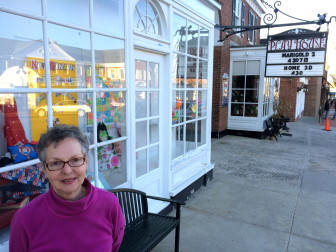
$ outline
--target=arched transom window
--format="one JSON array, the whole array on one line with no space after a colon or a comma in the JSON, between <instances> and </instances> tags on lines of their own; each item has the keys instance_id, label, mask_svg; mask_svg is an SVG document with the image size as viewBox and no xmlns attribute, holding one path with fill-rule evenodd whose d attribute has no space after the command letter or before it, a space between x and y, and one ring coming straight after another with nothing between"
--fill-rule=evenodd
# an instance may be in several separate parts
<instances>
[{"instance_id":1,"label":"arched transom window","mask_svg":"<svg viewBox=\"0 0 336 252\"><path fill-rule=\"evenodd\" d=\"M157 10L154 5L153 1L147 0L141 0L136 4L133 16L134 18L134 28L139 31L142 32L146 33L150 33L161 36L162 34L161 24L159 15Z\"/></svg>"}]
</instances>

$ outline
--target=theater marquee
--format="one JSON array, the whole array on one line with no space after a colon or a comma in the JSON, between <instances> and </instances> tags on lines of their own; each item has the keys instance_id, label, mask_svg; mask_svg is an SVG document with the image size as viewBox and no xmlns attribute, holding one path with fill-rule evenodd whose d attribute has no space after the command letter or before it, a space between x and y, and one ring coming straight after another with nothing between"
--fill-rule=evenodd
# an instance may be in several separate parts
<instances>
[{"instance_id":1,"label":"theater marquee","mask_svg":"<svg viewBox=\"0 0 336 252\"><path fill-rule=\"evenodd\" d=\"M314 32L307 30L299 30L304 33L295 33L296 30L292 30L276 35L268 36L268 41L266 61L266 77L316 77L323 76L326 50L327 44L327 32Z\"/></svg>"}]
</instances>

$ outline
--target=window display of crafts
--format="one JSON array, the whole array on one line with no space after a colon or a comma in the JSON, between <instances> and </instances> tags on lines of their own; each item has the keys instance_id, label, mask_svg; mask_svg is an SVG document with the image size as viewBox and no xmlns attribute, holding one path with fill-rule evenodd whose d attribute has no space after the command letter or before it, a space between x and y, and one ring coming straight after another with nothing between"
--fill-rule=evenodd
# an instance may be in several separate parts
<instances>
[{"instance_id":1,"label":"window display of crafts","mask_svg":"<svg viewBox=\"0 0 336 252\"><path fill-rule=\"evenodd\" d=\"M54 104L52 105L52 109L54 113L67 113L71 114L76 113L81 117L85 115L85 113L90 113L91 109L89 105L86 101L80 101L74 100L76 101L70 100L65 100L67 101L62 101ZM35 112L39 115L38 116L42 117L46 116L48 110L46 105L43 106L38 106L35 108Z\"/></svg>"}]
</instances>

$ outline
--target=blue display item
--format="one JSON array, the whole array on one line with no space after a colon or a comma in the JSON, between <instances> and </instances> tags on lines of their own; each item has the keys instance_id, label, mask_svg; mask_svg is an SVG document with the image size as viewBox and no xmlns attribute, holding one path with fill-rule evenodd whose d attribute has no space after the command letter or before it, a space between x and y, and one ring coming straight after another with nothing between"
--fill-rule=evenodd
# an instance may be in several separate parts
<instances>
[{"instance_id":1,"label":"blue display item","mask_svg":"<svg viewBox=\"0 0 336 252\"><path fill-rule=\"evenodd\" d=\"M31 144L26 144L24 145L14 146L8 147L9 152L10 152L14 163L20 163L29 160L38 158L37 154Z\"/></svg>"}]
</instances>

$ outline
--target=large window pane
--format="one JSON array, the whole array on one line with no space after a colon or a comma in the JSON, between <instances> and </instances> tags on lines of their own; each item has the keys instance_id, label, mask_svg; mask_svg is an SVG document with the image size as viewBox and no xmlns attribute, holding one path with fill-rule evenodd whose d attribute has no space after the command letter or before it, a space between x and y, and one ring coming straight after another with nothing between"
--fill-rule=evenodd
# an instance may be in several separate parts
<instances>
[{"instance_id":1,"label":"large window pane","mask_svg":"<svg viewBox=\"0 0 336 252\"><path fill-rule=\"evenodd\" d=\"M246 88L250 88L257 89L259 88L259 75L254 75L256 76L246 76Z\"/></svg>"},{"instance_id":2,"label":"large window pane","mask_svg":"<svg viewBox=\"0 0 336 252\"><path fill-rule=\"evenodd\" d=\"M100 30L104 32L111 33L119 35L124 35L124 15L123 17L124 12L123 8L124 4L123 1L115 0L101 0L97 1L93 1L93 16L94 14L93 23L93 28Z\"/></svg>"},{"instance_id":3,"label":"large window pane","mask_svg":"<svg viewBox=\"0 0 336 252\"><path fill-rule=\"evenodd\" d=\"M149 121L149 143L151 144L159 142L159 119L154 119Z\"/></svg>"},{"instance_id":4,"label":"large window pane","mask_svg":"<svg viewBox=\"0 0 336 252\"><path fill-rule=\"evenodd\" d=\"M95 35L94 38L95 55L96 63L96 84L97 88L121 88L125 87L125 54L124 41L99 35Z\"/></svg>"},{"instance_id":5,"label":"large window pane","mask_svg":"<svg viewBox=\"0 0 336 252\"><path fill-rule=\"evenodd\" d=\"M174 14L173 21L173 47L175 51L185 52L186 48L186 19L176 14Z\"/></svg>"},{"instance_id":6,"label":"large window pane","mask_svg":"<svg viewBox=\"0 0 336 252\"><path fill-rule=\"evenodd\" d=\"M42 13L42 9L41 0L28 0L30 1L24 0L14 0L16 1L10 0L0 0L0 5L10 8L17 9L26 12L31 13L37 15L41 15ZM3 23L3 19L1 19L2 21Z\"/></svg>"},{"instance_id":7,"label":"large window pane","mask_svg":"<svg viewBox=\"0 0 336 252\"><path fill-rule=\"evenodd\" d=\"M48 16L53 19L78 25L82 26L89 27L89 0L70 0L72 1L64 0L47 0L47 8Z\"/></svg>"},{"instance_id":8,"label":"large window pane","mask_svg":"<svg viewBox=\"0 0 336 252\"><path fill-rule=\"evenodd\" d=\"M246 63L245 61L234 61L232 67L233 67L232 70L232 75L245 75Z\"/></svg>"},{"instance_id":9,"label":"large window pane","mask_svg":"<svg viewBox=\"0 0 336 252\"><path fill-rule=\"evenodd\" d=\"M245 116L252 117L257 117L258 115L258 105L256 104L246 104L245 107Z\"/></svg>"},{"instance_id":10,"label":"large window pane","mask_svg":"<svg viewBox=\"0 0 336 252\"><path fill-rule=\"evenodd\" d=\"M153 116L159 116L159 92L149 92L150 102L150 114L151 118Z\"/></svg>"}]
</instances>

